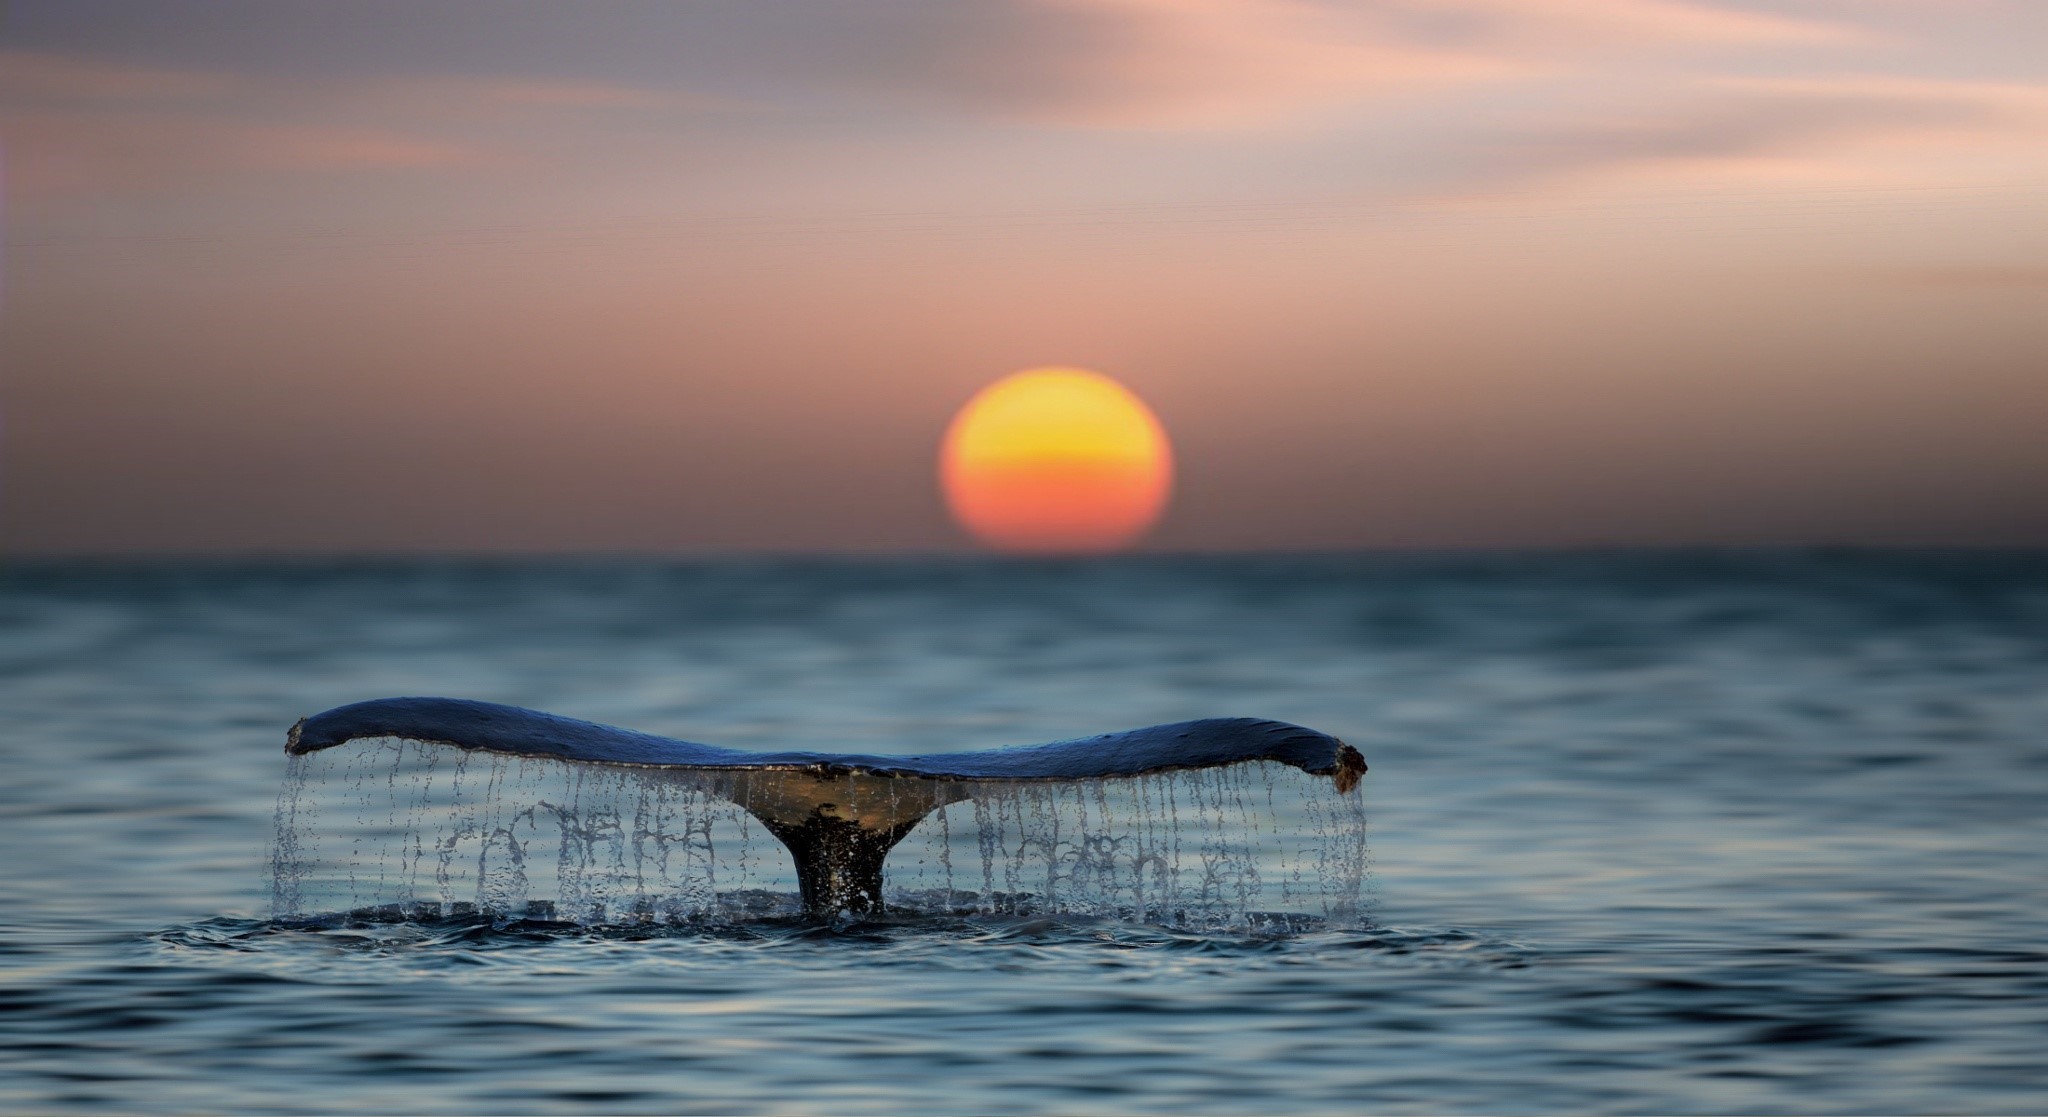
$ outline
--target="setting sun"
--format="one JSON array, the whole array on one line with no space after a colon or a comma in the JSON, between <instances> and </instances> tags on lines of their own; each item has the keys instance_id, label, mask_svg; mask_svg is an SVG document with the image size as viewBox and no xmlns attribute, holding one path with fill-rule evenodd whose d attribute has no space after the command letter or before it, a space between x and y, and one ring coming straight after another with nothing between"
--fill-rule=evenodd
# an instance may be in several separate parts
<instances>
[{"instance_id":1,"label":"setting sun","mask_svg":"<svg viewBox=\"0 0 2048 1117\"><path fill-rule=\"evenodd\" d=\"M981 542L1001 550L1023 552L1103 552L1128 546L1150 528L1164 510L1172 484L1172 453L1161 424L1144 402L1108 376L1074 368L1040 368L1015 373L981 390L957 414L945 435L940 468L943 489L954 518Z\"/></svg>"}]
</instances>

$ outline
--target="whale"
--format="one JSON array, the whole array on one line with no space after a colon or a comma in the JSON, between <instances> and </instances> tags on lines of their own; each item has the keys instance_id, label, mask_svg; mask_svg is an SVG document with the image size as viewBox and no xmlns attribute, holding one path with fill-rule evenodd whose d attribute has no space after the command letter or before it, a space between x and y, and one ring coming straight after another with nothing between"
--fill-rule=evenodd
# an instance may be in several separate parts
<instances>
[{"instance_id":1,"label":"whale","mask_svg":"<svg viewBox=\"0 0 2048 1117\"><path fill-rule=\"evenodd\" d=\"M745 809L788 850L794 862L804 917L825 920L882 913L883 864L890 850L935 809L970 798L979 784L1121 778L1262 761L1281 763L1332 781L1338 795L1354 792L1368 766L1359 750L1335 737L1300 725L1248 717L1212 718L1151 726L1035 745L905 756L796 751L756 752L696 743L514 706L442 697L393 697L347 704L302 719L287 732L286 754L302 756L360 739L397 738L473 751L671 773Z\"/></svg>"}]
</instances>

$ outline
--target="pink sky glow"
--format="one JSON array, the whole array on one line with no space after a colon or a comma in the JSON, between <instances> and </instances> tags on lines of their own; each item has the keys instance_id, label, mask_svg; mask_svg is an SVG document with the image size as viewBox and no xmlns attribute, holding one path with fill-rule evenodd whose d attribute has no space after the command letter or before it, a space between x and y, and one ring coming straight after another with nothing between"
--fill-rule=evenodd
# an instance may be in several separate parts
<instances>
[{"instance_id":1,"label":"pink sky glow","mask_svg":"<svg viewBox=\"0 0 2048 1117\"><path fill-rule=\"evenodd\" d=\"M973 546L947 518L933 470L951 414L982 385L1020 368L1065 364L1105 371L1145 398L1169 430L1180 466L1174 504L1145 546L1165 550L1831 543L2048 546L2048 7L2029 0L1358 0L1033 0L713 5L13 4L0 38L6 284L0 292L0 552L944 552Z\"/></svg>"}]
</instances>

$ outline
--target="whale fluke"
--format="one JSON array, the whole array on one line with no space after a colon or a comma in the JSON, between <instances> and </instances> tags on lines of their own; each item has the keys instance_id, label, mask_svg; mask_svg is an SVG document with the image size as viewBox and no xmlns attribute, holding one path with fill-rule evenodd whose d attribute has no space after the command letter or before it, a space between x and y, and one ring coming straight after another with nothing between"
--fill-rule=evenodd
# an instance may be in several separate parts
<instances>
[{"instance_id":1,"label":"whale fluke","mask_svg":"<svg viewBox=\"0 0 2048 1117\"><path fill-rule=\"evenodd\" d=\"M710 791L743 807L789 849L795 862L805 912L813 918L881 910L882 864L889 850L934 809L968 798L975 783L1113 778L1270 760L1333 779L1339 794L1353 790L1367 766L1360 752L1336 738L1298 725L1252 718L1218 718L1168 724L1032 746L912 756L788 752L756 753L678 740L512 706L449 698L401 697L354 703L313 715L291 727L285 752L299 756L364 738L400 738L510 755L690 773Z\"/></svg>"}]
</instances>

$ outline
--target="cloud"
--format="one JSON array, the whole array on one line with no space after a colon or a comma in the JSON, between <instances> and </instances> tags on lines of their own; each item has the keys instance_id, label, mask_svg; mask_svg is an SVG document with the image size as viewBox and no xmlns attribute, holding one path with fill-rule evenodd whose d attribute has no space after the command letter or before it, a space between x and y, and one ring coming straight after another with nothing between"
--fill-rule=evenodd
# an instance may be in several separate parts
<instances>
[{"instance_id":1,"label":"cloud","mask_svg":"<svg viewBox=\"0 0 2048 1117\"><path fill-rule=\"evenodd\" d=\"M10 189L20 198L158 190L262 173L411 170L502 165L515 159L505 134L554 115L704 109L731 103L597 83L442 77L368 77L352 80L302 80L122 65L90 58L17 52L0 53L0 122L8 142Z\"/></svg>"},{"instance_id":2,"label":"cloud","mask_svg":"<svg viewBox=\"0 0 2048 1117\"><path fill-rule=\"evenodd\" d=\"M8 142L10 192L27 200L54 195L147 191L257 172L289 172L436 167L478 162L484 153L473 145L322 113L277 113L278 91L261 82L232 75L121 66L90 59L11 52L0 63L0 123Z\"/></svg>"},{"instance_id":3,"label":"cloud","mask_svg":"<svg viewBox=\"0 0 2048 1117\"><path fill-rule=\"evenodd\" d=\"M1981 115L1996 115L2039 121L2048 117L2048 84L1922 78L1890 75L1836 75L1799 78L1724 78L1718 83L1727 88L1794 98L1893 105L1950 106Z\"/></svg>"},{"instance_id":4,"label":"cloud","mask_svg":"<svg viewBox=\"0 0 2048 1117\"><path fill-rule=\"evenodd\" d=\"M1676 51L1857 41L1859 33L1841 25L1662 0L1385 0L1379 3L1335 3L1322 0L1010 0L995 4L950 4L896 10L888 26L901 33L849 38L832 68L852 84L920 98L972 112L1043 124L1101 128L1222 129L1275 126L1434 90L1569 72L1591 59L1647 50Z\"/></svg>"},{"instance_id":5,"label":"cloud","mask_svg":"<svg viewBox=\"0 0 2048 1117\"><path fill-rule=\"evenodd\" d=\"M1514 127L1472 137L1452 159L1452 180L1563 185L1701 179L1706 175L1788 175L1814 183L1876 177L1923 180L1936 173L1975 174L1981 166L1956 159L1928 160L1930 152L2005 157L2048 171L2048 86L1850 76L1795 79L1702 79L1661 94L1651 102L1627 111L1570 111L1518 121Z\"/></svg>"},{"instance_id":6,"label":"cloud","mask_svg":"<svg viewBox=\"0 0 2048 1117\"><path fill-rule=\"evenodd\" d=\"M1680 46L1841 44L1865 39L1868 35L1849 24L1787 17L1702 3L1685 3L1674 0L1514 0L1401 0L1386 6L1415 20L1463 30L1458 37L1470 43L1575 54L1596 50Z\"/></svg>"},{"instance_id":7,"label":"cloud","mask_svg":"<svg viewBox=\"0 0 2048 1117\"><path fill-rule=\"evenodd\" d=\"M0 105L163 102L188 102L215 99L233 91L240 83L224 74L108 63L87 58L0 49Z\"/></svg>"},{"instance_id":8,"label":"cloud","mask_svg":"<svg viewBox=\"0 0 2048 1117\"><path fill-rule=\"evenodd\" d=\"M444 123L537 123L550 115L581 116L660 113L702 113L740 111L756 107L735 99L668 90L604 83L486 77L387 76L355 80L306 84L297 95L329 111L350 111L388 116L400 113L415 119Z\"/></svg>"},{"instance_id":9,"label":"cloud","mask_svg":"<svg viewBox=\"0 0 2048 1117\"><path fill-rule=\"evenodd\" d=\"M1347 9L1299 0L1041 0L969 9L926 25L915 34L843 60L854 83L932 100L964 110L1042 124L1110 128L1234 128L1268 125L1393 92L1496 78L1514 69L1498 59L1388 40L1374 20Z\"/></svg>"},{"instance_id":10,"label":"cloud","mask_svg":"<svg viewBox=\"0 0 2048 1117\"><path fill-rule=\"evenodd\" d=\"M368 173L557 162L658 152L685 141L674 120L775 105L829 128L873 128L875 109L890 113L888 134L924 127L951 116L1034 128L1217 133L1216 140L1320 130L1381 152L1373 173L1446 184L1574 181L1726 171L1827 175L1853 152L2040 138L2039 87L1882 76L1815 76L1881 38L1856 26L1680 0L885 0L854 10L803 0L756 14L762 26L725 30L733 56L713 66L717 43L689 37L683 72L748 90L746 102L663 86L532 74L353 73L330 66L321 78L205 72L20 52L0 53L0 120L7 128L16 190L37 193L146 190L253 173L353 170Z\"/></svg>"},{"instance_id":11,"label":"cloud","mask_svg":"<svg viewBox=\"0 0 2048 1117\"><path fill-rule=\"evenodd\" d=\"M478 164L490 159L483 149L391 131L311 124L256 124L141 111L92 113L34 111L6 113L3 119L9 142L9 185L20 196L31 198L68 194L147 191L254 173L423 168Z\"/></svg>"}]
</instances>

